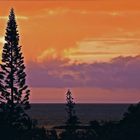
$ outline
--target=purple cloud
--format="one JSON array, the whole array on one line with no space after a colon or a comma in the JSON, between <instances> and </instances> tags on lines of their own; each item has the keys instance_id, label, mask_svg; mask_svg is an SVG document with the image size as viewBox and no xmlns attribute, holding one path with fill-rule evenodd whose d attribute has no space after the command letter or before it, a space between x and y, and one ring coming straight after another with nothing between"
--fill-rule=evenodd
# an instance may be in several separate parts
<instances>
[{"instance_id":1,"label":"purple cloud","mask_svg":"<svg viewBox=\"0 0 140 140\"><path fill-rule=\"evenodd\" d=\"M140 87L140 56L133 57L129 56L131 57L118 57L113 59L109 62L88 64L85 63L81 64L73 64L69 65L67 60L55 60L49 61L42 63L31 62L27 64L28 81L29 85L33 87L67 87L65 88L74 87L87 87L106 88L110 88L108 89L115 88L132 88L139 89Z\"/></svg>"}]
</instances>

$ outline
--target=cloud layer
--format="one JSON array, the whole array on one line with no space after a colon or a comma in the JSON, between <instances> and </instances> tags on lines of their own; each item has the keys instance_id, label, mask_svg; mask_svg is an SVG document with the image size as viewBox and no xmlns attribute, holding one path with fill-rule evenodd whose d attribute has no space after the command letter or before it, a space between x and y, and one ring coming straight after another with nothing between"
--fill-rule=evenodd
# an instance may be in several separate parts
<instances>
[{"instance_id":1,"label":"cloud layer","mask_svg":"<svg viewBox=\"0 0 140 140\"><path fill-rule=\"evenodd\" d=\"M55 87L53 88L62 87L68 88L77 87L84 87L105 88L110 89L114 88L135 89L140 89L140 56L135 56L137 57L118 57L113 59L109 62L104 62L88 64L84 63L80 64L72 63L74 64L69 64L69 60L52 60L41 63L33 62L28 63L27 67L28 79L29 85L33 87Z\"/></svg>"}]
</instances>

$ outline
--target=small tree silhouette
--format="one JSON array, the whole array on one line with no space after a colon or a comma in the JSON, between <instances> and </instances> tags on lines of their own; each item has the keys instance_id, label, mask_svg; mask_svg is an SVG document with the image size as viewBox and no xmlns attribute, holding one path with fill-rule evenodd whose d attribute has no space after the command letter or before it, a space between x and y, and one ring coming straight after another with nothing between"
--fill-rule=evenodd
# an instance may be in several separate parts
<instances>
[{"instance_id":1,"label":"small tree silhouette","mask_svg":"<svg viewBox=\"0 0 140 140\"><path fill-rule=\"evenodd\" d=\"M66 109L68 116L68 118L66 122L67 127L74 128L75 128L75 125L76 127L78 123L79 125L78 117L76 116L75 109L75 104L74 100L72 96L72 94L70 90L68 90L68 92L66 94L66 101L67 101L66 105Z\"/></svg>"},{"instance_id":2,"label":"small tree silhouette","mask_svg":"<svg viewBox=\"0 0 140 140\"><path fill-rule=\"evenodd\" d=\"M74 109L75 105L74 100L72 96L72 94L70 90L68 90L68 92L66 94L66 103L67 101L66 105L66 109L68 116L68 118L66 122L65 132L62 133L61 136L62 139L73 140L77 139L77 136L76 131L78 128L78 124L80 123L78 118L75 113L75 107Z\"/></svg>"},{"instance_id":3,"label":"small tree silhouette","mask_svg":"<svg viewBox=\"0 0 140 140\"><path fill-rule=\"evenodd\" d=\"M24 62L21 50L21 46L19 46L19 35L17 30L17 26L15 18L15 16L13 8L12 8L10 12L9 19L7 25L6 31L5 42L3 49L2 56L2 62L1 66L2 70L0 77L1 77L0 86L1 86L0 101L0 108L1 118L3 115L3 123L5 119L5 121L9 126L10 127L21 128L28 127L28 123L30 119L26 113L24 111L30 108L29 102L29 98L30 90L29 90L27 85L26 84L26 78L25 80L26 75L24 71L25 69Z\"/></svg>"}]
</instances>

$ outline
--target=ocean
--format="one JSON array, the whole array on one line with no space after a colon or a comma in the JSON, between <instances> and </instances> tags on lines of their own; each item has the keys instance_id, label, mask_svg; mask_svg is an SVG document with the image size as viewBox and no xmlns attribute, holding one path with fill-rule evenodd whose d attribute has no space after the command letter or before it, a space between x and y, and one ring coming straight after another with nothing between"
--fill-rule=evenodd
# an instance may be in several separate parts
<instances>
[{"instance_id":1,"label":"ocean","mask_svg":"<svg viewBox=\"0 0 140 140\"><path fill-rule=\"evenodd\" d=\"M125 111L126 113L128 106L131 104L76 104L75 107L76 114L81 122L82 122L82 124L86 125L90 122L88 121L99 120L111 120L116 121L122 118L124 113ZM33 118L38 120L38 125L43 126L47 127L45 128L50 128L54 126L58 126L64 124L67 118L66 107L66 105L64 104L31 104L31 108L28 112L29 115Z\"/></svg>"}]
</instances>

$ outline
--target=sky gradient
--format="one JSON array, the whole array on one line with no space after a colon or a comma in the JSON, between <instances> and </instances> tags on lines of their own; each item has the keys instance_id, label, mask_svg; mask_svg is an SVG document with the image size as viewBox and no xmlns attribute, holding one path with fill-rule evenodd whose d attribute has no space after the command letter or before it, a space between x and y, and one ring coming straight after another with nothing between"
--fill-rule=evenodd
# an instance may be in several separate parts
<instances>
[{"instance_id":1,"label":"sky gradient","mask_svg":"<svg viewBox=\"0 0 140 140\"><path fill-rule=\"evenodd\" d=\"M140 99L140 23L140 4L139 0L116 0L118 1L112 0L75 1L66 0L68 1L36 1L32 0L28 1L25 0L13 1L4 0L0 2L0 50L2 50L8 14L12 6L15 10L20 37L20 42L25 59L27 70L27 81L32 90L31 97L31 102L64 102L65 95L64 95L68 88L71 89L77 102L99 103L134 102L138 102Z\"/></svg>"}]
</instances>

